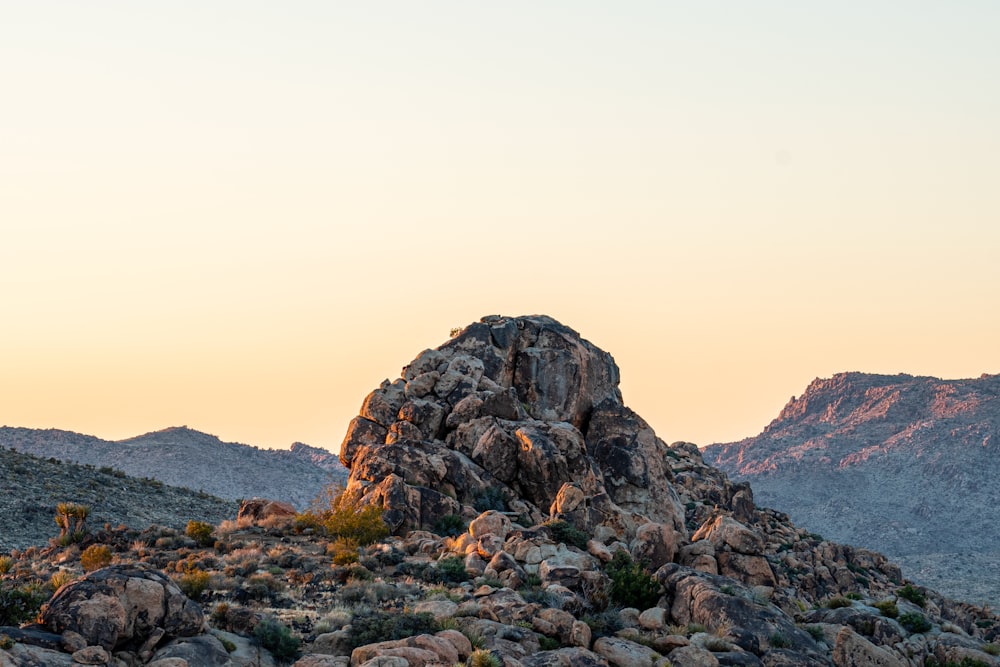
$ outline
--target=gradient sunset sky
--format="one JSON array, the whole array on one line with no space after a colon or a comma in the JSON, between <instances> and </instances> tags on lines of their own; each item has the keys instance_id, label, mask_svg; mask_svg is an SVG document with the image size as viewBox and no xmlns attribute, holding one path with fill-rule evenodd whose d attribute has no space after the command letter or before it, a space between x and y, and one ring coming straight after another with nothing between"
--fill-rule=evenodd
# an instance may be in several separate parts
<instances>
[{"instance_id":1,"label":"gradient sunset sky","mask_svg":"<svg viewBox=\"0 0 1000 667\"><path fill-rule=\"evenodd\" d=\"M231 441L282 448L297 440L336 451L364 396L426 348L446 342L450 330L491 314L549 313L613 355L621 368L623 398L665 438L707 444L755 435L814 378L850 370L960 378L1000 371L1000 2L956 2L588 2L0 2L0 425L69 429L115 440L181 423Z\"/></svg>"}]
</instances>

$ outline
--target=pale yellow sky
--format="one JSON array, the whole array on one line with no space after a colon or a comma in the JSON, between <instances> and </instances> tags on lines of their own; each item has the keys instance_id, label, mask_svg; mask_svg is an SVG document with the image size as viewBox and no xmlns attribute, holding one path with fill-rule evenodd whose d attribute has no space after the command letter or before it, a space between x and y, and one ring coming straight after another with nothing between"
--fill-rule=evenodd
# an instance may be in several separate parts
<instances>
[{"instance_id":1,"label":"pale yellow sky","mask_svg":"<svg viewBox=\"0 0 1000 667\"><path fill-rule=\"evenodd\" d=\"M424 349L444 343L450 330L492 313L553 315L614 355L622 370L624 398L668 441L720 442L757 434L813 378L847 370L963 377L999 372L1000 130L1000 6L995 3L661 2L430 3L74 2L0 3L0 424L55 427L118 439L180 423L252 445L283 447L297 440L335 450L365 394Z\"/></svg>"}]
</instances>

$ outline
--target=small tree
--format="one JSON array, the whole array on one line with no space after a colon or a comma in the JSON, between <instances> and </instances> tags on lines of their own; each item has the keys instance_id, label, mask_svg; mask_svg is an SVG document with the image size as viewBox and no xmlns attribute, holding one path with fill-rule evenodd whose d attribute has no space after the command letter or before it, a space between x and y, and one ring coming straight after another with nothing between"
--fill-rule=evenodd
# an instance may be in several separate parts
<instances>
[{"instance_id":1,"label":"small tree","mask_svg":"<svg viewBox=\"0 0 1000 667\"><path fill-rule=\"evenodd\" d=\"M82 540L87 531L85 523L91 512L90 506L73 503L59 503L56 508L55 523L60 527L60 534L57 539L60 545L65 546Z\"/></svg>"},{"instance_id":2,"label":"small tree","mask_svg":"<svg viewBox=\"0 0 1000 667\"><path fill-rule=\"evenodd\" d=\"M344 538L355 541L360 546L369 545L388 536L389 530L382 518L383 507L373 504L367 504L362 506L343 489L338 487L332 487L326 491L310 510L296 517L296 526L319 528L331 537Z\"/></svg>"}]
</instances>

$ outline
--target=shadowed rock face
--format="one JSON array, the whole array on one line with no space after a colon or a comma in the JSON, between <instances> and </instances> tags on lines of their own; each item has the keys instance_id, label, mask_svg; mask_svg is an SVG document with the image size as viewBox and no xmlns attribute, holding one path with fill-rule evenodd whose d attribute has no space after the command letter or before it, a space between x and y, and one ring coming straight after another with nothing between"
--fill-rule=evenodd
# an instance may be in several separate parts
<instances>
[{"instance_id":1,"label":"shadowed rock face","mask_svg":"<svg viewBox=\"0 0 1000 667\"><path fill-rule=\"evenodd\" d=\"M503 508L536 523L552 514L588 531L602 524L621 536L634 536L638 527L650 523L664 525L684 539L684 515L666 461L668 447L639 416L624 406L619 388L619 371L611 356L579 336L576 332L546 316L510 317L492 316L470 326L439 348L425 351L404 368L399 379L384 382L365 399L359 414L351 423L341 449L341 461L351 469L348 492L384 504L386 519L397 533L433 525L448 513L475 516L486 498L502 499Z\"/></svg>"}]
</instances>

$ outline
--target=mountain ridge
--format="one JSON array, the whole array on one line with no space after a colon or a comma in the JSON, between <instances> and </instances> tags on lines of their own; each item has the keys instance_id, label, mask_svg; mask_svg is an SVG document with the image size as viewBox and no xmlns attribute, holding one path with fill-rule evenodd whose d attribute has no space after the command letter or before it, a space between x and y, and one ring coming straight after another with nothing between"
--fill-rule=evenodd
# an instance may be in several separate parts
<instances>
[{"instance_id":1,"label":"mountain ridge","mask_svg":"<svg viewBox=\"0 0 1000 667\"><path fill-rule=\"evenodd\" d=\"M326 468L315 461L324 458L315 451L310 457L288 450L270 450L240 443L225 442L216 436L183 426L170 427L115 441L59 429L38 429L4 426L0 428L0 446L40 457L117 469L136 477L150 477L172 485L201 490L222 498L266 497L291 503L300 509L306 507L329 485L346 479L346 471L329 464L334 454L325 459Z\"/></svg>"},{"instance_id":2,"label":"mountain ridge","mask_svg":"<svg viewBox=\"0 0 1000 667\"><path fill-rule=\"evenodd\" d=\"M759 435L731 443L712 444L703 450L704 458L738 479L751 482L759 501L789 513L796 522L839 540L876 549L907 562L915 569L927 568L926 577L952 594L985 595L993 602L1000 601L1000 588L983 589L977 567L952 590L940 572L948 561L943 554L981 554L992 564L1000 554L1000 532L985 509L998 506L1000 493L995 481L1000 472L1000 375L984 374L977 378L946 380L928 376L870 374L851 372L813 380L799 397L793 397Z\"/></svg>"}]
</instances>

